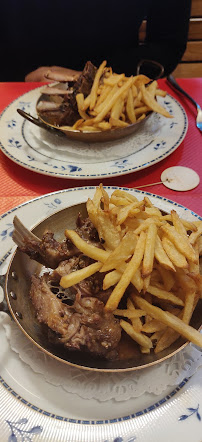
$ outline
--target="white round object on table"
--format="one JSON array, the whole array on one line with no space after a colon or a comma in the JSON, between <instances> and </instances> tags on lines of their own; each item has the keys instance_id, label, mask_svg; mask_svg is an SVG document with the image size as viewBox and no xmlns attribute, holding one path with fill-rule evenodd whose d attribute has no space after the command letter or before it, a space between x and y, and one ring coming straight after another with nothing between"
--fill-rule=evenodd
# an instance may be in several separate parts
<instances>
[{"instance_id":1,"label":"white round object on table","mask_svg":"<svg viewBox=\"0 0 202 442\"><path fill-rule=\"evenodd\" d=\"M173 190L180 191L187 191L193 189L199 185L200 179L199 175L193 170L189 168L182 166L174 166L169 168L168 168L162 172L161 176L161 180L164 185L169 188Z\"/></svg>"}]
</instances>

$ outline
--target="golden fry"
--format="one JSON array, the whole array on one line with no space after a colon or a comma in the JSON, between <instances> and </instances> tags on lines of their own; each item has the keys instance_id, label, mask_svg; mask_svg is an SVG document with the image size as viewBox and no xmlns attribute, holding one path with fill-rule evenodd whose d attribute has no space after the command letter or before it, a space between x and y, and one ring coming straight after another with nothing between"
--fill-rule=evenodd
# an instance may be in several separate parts
<instances>
[{"instance_id":1,"label":"golden fry","mask_svg":"<svg viewBox=\"0 0 202 442\"><path fill-rule=\"evenodd\" d=\"M139 116L144 115L151 110L148 106L141 106L134 109L135 118Z\"/></svg>"},{"instance_id":2,"label":"golden fry","mask_svg":"<svg viewBox=\"0 0 202 442\"><path fill-rule=\"evenodd\" d=\"M172 210L171 212L171 216L173 224L175 228L178 233L184 235L182 236L187 236L187 232L177 213L176 211Z\"/></svg>"},{"instance_id":3,"label":"golden fry","mask_svg":"<svg viewBox=\"0 0 202 442\"><path fill-rule=\"evenodd\" d=\"M157 81L154 81L147 86L147 91L149 91L149 94L154 98L156 94L157 86Z\"/></svg>"},{"instance_id":4,"label":"golden fry","mask_svg":"<svg viewBox=\"0 0 202 442\"><path fill-rule=\"evenodd\" d=\"M154 254L157 261L166 269L171 270L175 272L175 268L172 261L170 259L168 255L164 249L162 242L158 235L156 237L155 249ZM186 260L185 263L187 266Z\"/></svg>"},{"instance_id":5,"label":"golden fry","mask_svg":"<svg viewBox=\"0 0 202 442\"><path fill-rule=\"evenodd\" d=\"M192 342L200 347L202 347L202 336L199 331L195 330L194 328L189 325L185 324L182 320L168 312L164 311L158 307L154 306L150 304L139 296L135 296L135 300L136 304L139 308L144 310L149 314L155 319L157 319L180 334L188 340Z\"/></svg>"},{"instance_id":6,"label":"golden fry","mask_svg":"<svg viewBox=\"0 0 202 442\"><path fill-rule=\"evenodd\" d=\"M96 72L92 87L88 96L84 98L83 93L78 93L76 97L78 112L81 117L70 129L76 129L85 132L94 132L126 127L145 118L148 113L152 110L158 112L167 117L171 118L171 116L156 100L157 95L165 96L166 92L159 89L156 81L152 82L147 76L141 75L126 77L124 73L118 74L112 72L112 68L106 67L106 59L100 65Z\"/></svg>"},{"instance_id":7,"label":"golden fry","mask_svg":"<svg viewBox=\"0 0 202 442\"><path fill-rule=\"evenodd\" d=\"M120 266L122 262L124 262L131 257L131 256L134 252L136 245L137 241L137 237L134 232L129 232L126 233L126 234L122 239L116 248L112 251L102 267L101 272L105 272L113 269L116 268L116 269Z\"/></svg>"},{"instance_id":8,"label":"golden fry","mask_svg":"<svg viewBox=\"0 0 202 442\"><path fill-rule=\"evenodd\" d=\"M73 126L72 125L72 130L77 130L79 128L80 130L80 127L82 124L84 120L82 119L84 118L77 120ZM62 128L65 129L65 126Z\"/></svg>"},{"instance_id":9,"label":"golden fry","mask_svg":"<svg viewBox=\"0 0 202 442\"><path fill-rule=\"evenodd\" d=\"M136 318L132 318L131 321L133 327L135 331L140 332L142 329L142 323L140 318L138 317ZM133 303L129 297L127 300L127 309L128 309L134 312L135 310L136 312L136 309Z\"/></svg>"},{"instance_id":10,"label":"golden fry","mask_svg":"<svg viewBox=\"0 0 202 442\"><path fill-rule=\"evenodd\" d=\"M132 88L130 88L128 94L128 96L126 106L126 111L128 118L131 123L135 123L136 119L136 116L134 108L133 97ZM139 112L142 113L144 112Z\"/></svg>"},{"instance_id":11,"label":"golden fry","mask_svg":"<svg viewBox=\"0 0 202 442\"><path fill-rule=\"evenodd\" d=\"M96 105L94 109L96 112L96 114L100 113L107 105L111 100L116 92L119 90L117 85L114 85L106 96L104 100L98 105ZM115 100L115 102L114 105L116 102Z\"/></svg>"},{"instance_id":12,"label":"golden fry","mask_svg":"<svg viewBox=\"0 0 202 442\"><path fill-rule=\"evenodd\" d=\"M175 283L175 278L173 272L172 272L169 270L160 265L156 265L157 268L163 282L163 283L165 290L169 291L172 290L173 287Z\"/></svg>"},{"instance_id":13,"label":"golden fry","mask_svg":"<svg viewBox=\"0 0 202 442\"><path fill-rule=\"evenodd\" d=\"M150 319L152 320L147 323L145 323L142 327L142 331L146 333L153 333L158 331L165 330L166 325L160 322L161 321L154 319Z\"/></svg>"},{"instance_id":14,"label":"golden fry","mask_svg":"<svg viewBox=\"0 0 202 442\"><path fill-rule=\"evenodd\" d=\"M103 282L103 290L107 290L108 288L117 284L121 277L122 273L116 270L113 270L105 275Z\"/></svg>"},{"instance_id":15,"label":"golden fry","mask_svg":"<svg viewBox=\"0 0 202 442\"><path fill-rule=\"evenodd\" d=\"M77 103L78 111L80 115L83 120L87 120L89 117L83 109L84 105L84 95L81 93L80 93L76 95L76 99Z\"/></svg>"},{"instance_id":16,"label":"golden fry","mask_svg":"<svg viewBox=\"0 0 202 442\"><path fill-rule=\"evenodd\" d=\"M97 114L97 111L96 110L101 103L103 103L103 102L109 94L111 92L112 88L109 86L107 86L103 88L100 94L100 95L97 100L96 105L94 108L95 113Z\"/></svg>"},{"instance_id":17,"label":"golden fry","mask_svg":"<svg viewBox=\"0 0 202 442\"><path fill-rule=\"evenodd\" d=\"M100 240L101 240L105 249L111 251L115 249L119 244L121 237L119 231L116 226L112 219L110 217L109 212L104 212L103 210L99 209L97 212L97 220L96 222L98 227L97 228Z\"/></svg>"},{"instance_id":18,"label":"golden fry","mask_svg":"<svg viewBox=\"0 0 202 442\"><path fill-rule=\"evenodd\" d=\"M78 283L92 275L100 270L102 263L98 262L96 262L88 266L73 272L62 277L60 281L60 285L64 288L67 288L73 286L73 285Z\"/></svg>"},{"instance_id":19,"label":"golden fry","mask_svg":"<svg viewBox=\"0 0 202 442\"><path fill-rule=\"evenodd\" d=\"M104 84L112 86L118 83L119 83L119 81L123 80L125 76L125 74L121 74L117 75L118 74L113 74L107 78L104 79Z\"/></svg>"},{"instance_id":20,"label":"golden fry","mask_svg":"<svg viewBox=\"0 0 202 442\"><path fill-rule=\"evenodd\" d=\"M126 127L128 126L128 122L127 124L126 122L119 119L117 119L110 117L109 121L112 127L119 127L121 128Z\"/></svg>"},{"instance_id":21,"label":"golden fry","mask_svg":"<svg viewBox=\"0 0 202 442\"><path fill-rule=\"evenodd\" d=\"M99 86L99 82L102 75L105 67L106 65L106 61L104 60L98 69L95 76L92 88L90 94L90 106L89 106L91 110L94 108L96 101L97 95L97 91Z\"/></svg>"},{"instance_id":22,"label":"golden fry","mask_svg":"<svg viewBox=\"0 0 202 442\"><path fill-rule=\"evenodd\" d=\"M122 97L121 97L118 99L117 100L113 106L111 110L111 115L110 117L113 121L113 119L118 120L119 120L121 115L123 111L124 103L124 101Z\"/></svg>"},{"instance_id":23,"label":"golden fry","mask_svg":"<svg viewBox=\"0 0 202 442\"><path fill-rule=\"evenodd\" d=\"M197 262L197 258L194 250L188 239L188 237L177 232L175 228L167 223L160 227L163 231L173 243L180 253L182 253L185 257L191 261L196 262Z\"/></svg>"},{"instance_id":24,"label":"golden fry","mask_svg":"<svg viewBox=\"0 0 202 442\"><path fill-rule=\"evenodd\" d=\"M147 218L135 229L135 233L138 234L142 231L144 231L148 229L149 225L154 223L155 224L158 226L161 226L162 225L162 221L159 221L158 218L152 217L154 218Z\"/></svg>"},{"instance_id":25,"label":"golden fry","mask_svg":"<svg viewBox=\"0 0 202 442\"><path fill-rule=\"evenodd\" d=\"M165 237L163 237L162 240L162 244L165 251L168 256L172 262L176 267L184 268L184 269L188 268L188 263L185 257L175 246L169 238Z\"/></svg>"},{"instance_id":26,"label":"golden fry","mask_svg":"<svg viewBox=\"0 0 202 442\"><path fill-rule=\"evenodd\" d=\"M147 290L149 293L161 299L165 299L169 301L174 304L181 306L185 305L184 304L184 302L179 298L172 293L173 292L167 291L158 287L155 287L149 286Z\"/></svg>"},{"instance_id":27,"label":"golden fry","mask_svg":"<svg viewBox=\"0 0 202 442\"><path fill-rule=\"evenodd\" d=\"M132 325L124 320L121 320L120 323L121 326L132 339L142 346L145 347L149 348L149 349L153 347L152 341L151 341L149 337L146 336L140 332L135 331Z\"/></svg>"},{"instance_id":28,"label":"golden fry","mask_svg":"<svg viewBox=\"0 0 202 442\"><path fill-rule=\"evenodd\" d=\"M145 104L150 107L153 111L163 115L164 116L168 118L172 118L172 115L161 106L147 90L145 87L145 85L141 83L139 87L140 87Z\"/></svg>"},{"instance_id":29,"label":"golden fry","mask_svg":"<svg viewBox=\"0 0 202 442\"><path fill-rule=\"evenodd\" d=\"M163 90L157 88L156 91L156 96L160 96L165 97L167 94L167 92Z\"/></svg>"},{"instance_id":30,"label":"golden fry","mask_svg":"<svg viewBox=\"0 0 202 442\"><path fill-rule=\"evenodd\" d=\"M202 235L202 222L199 222L201 223L197 226L197 230L196 232L192 232L189 237L189 240L190 244L194 245L198 238L200 238Z\"/></svg>"},{"instance_id":31,"label":"golden fry","mask_svg":"<svg viewBox=\"0 0 202 442\"><path fill-rule=\"evenodd\" d=\"M174 330L169 327L167 327L162 333L158 341L154 350L155 355L156 354L164 350L174 343L180 336L180 334Z\"/></svg>"},{"instance_id":32,"label":"golden fry","mask_svg":"<svg viewBox=\"0 0 202 442\"><path fill-rule=\"evenodd\" d=\"M116 221L118 225L120 225L124 223L128 217L131 217L136 214L140 212L139 207L141 207L142 203L143 202L133 202L122 208L121 207L117 215L117 221Z\"/></svg>"},{"instance_id":33,"label":"golden fry","mask_svg":"<svg viewBox=\"0 0 202 442\"><path fill-rule=\"evenodd\" d=\"M164 215L154 206L148 196L139 201L133 194L116 188L110 197L101 184L96 189L94 196L86 202L88 215L98 232L103 248L97 247L83 240L75 231L66 230L65 234L76 246L83 253L96 261L87 267L64 276L61 280L61 285L66 288L79 282L97 272L105 273L103 281L103 290L112 289L105 307L106 311L112 311L117 318L126 318L126 320L120 319L121 328L139 344L141 353L149 354L154 342L154 352L158 353L169 347L180 335L198 345L202 345L202 335L189 325L193 313L202 294L202 278L199 267L199 255L202 251L201 236L202 223L197 221L193 223L180 219L176 211L172 210L170 214ZM123 305L118 305L123 298ZM125 84L129 79L124 80Z\"/></svg>"},{"instance_id":34,"label":"golden fry","mask_svg":"<svg viewBox=\"0 0 202 442\"><path fill-rule=\"evenodd\" d=\"M149 276L151 274L153 267L154 255L156 238L157 234L157 227L155 223L151 223L148 228L146 236L146 242L142 267L142 276L145 277Z\"/></svg>"},{"instance_id":35,"label":"golden fry","mask_svg":"<svg viewBox=\"0 0 202 442\"><path fill-rule=\"evenodd\" d=\"M101 262L105 262L109 255L109 252L94 246L91 244L89 244L80 237L74 230L70 230L66 229L65 232L65 236L72 241L75 246L82 252L87 256L93 259L97 260Z\"/></svg>"},{"instance_id":36,"label":"golden fry","mask_svg":"<svg viewBox=\"0 0 202 442\"><path fill-rule=\"evenodd\" d=\"M142 260L144 254L145 244L146 237L144 232L141 232L140 237L138 238L134 253L132 257L118 283L115 287L110 296L104 308L108 311L112 311L116 309L126 289L130 283L136 271L139 267Z\"/></svg>"},{"instance_id":37,"label":"golden fry","mask_svg":"<svg viewBox=\"0 0 202 442\"><path fill-rule=\"evenodd\" d=\"M107 114L115 103L118 98L122 96L122 94L130 88L133 82L133 76L126 81L122 87L117 90L112 98L102 110L97 116L96 118L95 116L94 122L100 122Z\"/></svg>"},{"instance_id":38,"label":"golden fry","mask_svg":"<svg viewBox=\"0 0 202 442\"><path fill-rule=\"evenodd\" d=\"M129 309L116 309L113 313L114 315L119 316L125 317L130 319L134 319L139 318L146 315L146 312L140 309L133 309L135 310Z\"/></svg>"}]
</instances>

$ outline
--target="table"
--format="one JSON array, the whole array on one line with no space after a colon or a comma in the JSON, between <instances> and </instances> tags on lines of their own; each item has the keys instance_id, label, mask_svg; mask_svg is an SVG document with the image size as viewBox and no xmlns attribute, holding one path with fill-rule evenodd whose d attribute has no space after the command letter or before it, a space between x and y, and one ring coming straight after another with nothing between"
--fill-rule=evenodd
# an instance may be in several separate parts
<instances>
[{"instance_id":1,"label":"table","mask_svg":"<svg viewBox=\"0 0 202 442\"><path fill-rule=\"evenodd\" d=\"M176 440L180 440L183 433L183 440L188 441L190 434L194 435L195 441L201 440L201 395L201 369L196 374L192 377L186 387L182 389L186 384L187 379L181 383L171 395L167 395L166 399L162 399L154 406L150 406L141 413L138 405L136 419L136 425L126 417L117 419L122 426L119 433L113 422L110 428L110 439L117 440L123 439L117 436L124 434L124 441L129 433L124 423L128 422L132 432L135 427L132 439L136 439L136 434L139 427L138 440L155 440L154 429L160 427L158 440ZM104 179L102 184L122 186L131 188L141 186L160 181L161 172L171 166L179 165L191 167L200 175L201 181L197 188L186 192L176 192L166 188L163 184L143 188L143 189L176 201L202 216L202 172L201 168L202 160L202 135L195 126L195 109L185 100L174 93L167 84L165 80L160 80L159 85L173 95L183 106L188 116L189 124L187 135L179 147L168 157L161 162L144 170L120 177ZM15 384L15 375L11 380L11 388L9 383L3 381L3 374L1 370L0 383L0 394L2 398L0 402L1 432L5 431L7 439L10 432L8 425L11 413L10 397L13 401L15 420L20 419L16 422L28 429L32 427L42 432L40 440L44 439L45 430L48 433L52 425L64 440L73 432L75 418L68 422L68 417L64 419L55 413L48 417L51 402L49 393L43 394L37 384L34 400L40 399L39 409L37 403L32 406L32 402L27 406L24 391L28 392L28 399L31 391L28 384L35 385L35 375L29 371L29 376L20 376L18 380L17 394L12 389ZM14 163L0 151L0 215L17 205L46 193L67 188L99 184L99 180L69 180L41 175L25 169ZM0 113L11 102L19 96L40 85L39 83L0 83ZM178 82L198 101L202 103L202 79L182 79ZM4 341L1 340L3 358L5 369L9 359L4 347ZM42 408L41 400L43 396L49 399L47 408ZM70 395L71 400L72 414L74 418L75 403ZM85 422L84 430L86 434L88 420L78 422ZM76 403L78 414L83 406ZM65 402L59 401L61 407L68 402L65 395ZM147 410L152 412L141 416ZM16 372L17 364L13 364ZM19 372L23 374L21 365ZM165 436L165 429L169 437ZM96 434L97 428L93 425ZM91 409L95 406L93 402ZM55 404L53 400L53 409ZM159 422L162 422L161 428Z\"/></svg>"},{"instance_id":2,"label":"table","mask_svg":"<svg viewBox=\"0 0 202 442\"><path fill-rule=\"evenodd\" d=\"M202 135L196 127L195 123L196 111L192 104L184 97L175 93L168 84L164 78L158 81L160 87L166 90L181 103L187 113L189 126L188 131L184 140L178 148L169 156L159 163L141 171L119 177L102 179L103 185L114 185L124 187L135 188L160 181L161 173L168 167L179 165L189 167L196 171L200 177L200 183L195 189L184 192L172 191L161 184L141 189L166 197L183 205L202 216ZM0 215L15 206L44 194L55 191L73 187L79 187L89 185L98 185L101 180L76 180L59 178L40 175L38 173L27 170L14 163L1 152L0 153ZM15 99L19 96L41 85L41 83L0 83L0 112ZM202 104L202 78L192 78L188 79L178 79L179 84L200 104Z\"/></svg>"}]
</instances>

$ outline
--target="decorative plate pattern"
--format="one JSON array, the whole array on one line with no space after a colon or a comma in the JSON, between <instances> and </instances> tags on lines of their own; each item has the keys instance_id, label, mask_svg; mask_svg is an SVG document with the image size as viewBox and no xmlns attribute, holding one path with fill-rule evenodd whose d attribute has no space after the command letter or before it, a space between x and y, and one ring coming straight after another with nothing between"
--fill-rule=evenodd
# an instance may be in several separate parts
<instances>
[{"instance_id":1,"label":"decorative plate pattern","mask_svg":"<svg viewBox=\"0 0 202 442\"><path fill-rule=\"evenodd\" d=\"M65 392L60 388L52 386L41 379L40 375L31 372L29 368L23 362L18 359L16 354L10 350L5 334L0 330L1 349L0 358L0 425L1 442L18 442L22 441L59 442L63 441L72 442L131 442L135 441L144 442L168 442L182 439L183 433L183 442L201 442L202 426L202 369L199 369L191 379L185 379L175 390L167 391L161 396L144 395L131 401L116 404L110 401L100 405L99 401L83 400L76 395ZM0 219L0 274L5 273L11 253L14 248L12 240L12 222L15 214L22 218L24 223L31 228L48 215L73 204L84 202L94 194L95 187L83 187L56 192L42 196L19 206L2 215ZM199 216L177 203L149 193L131 189L125 189L141 198L146 195L162 210L171 210L174 206L178 213L186 219L201 219ZM116 187L106 187L109 195Z\"/></svg>"},{"instance_id":2,"label":"decorative plate pattern","mask_svg":"<svg viewBox=\"0 0 202 442\"><path fill-rule=\"evenodd\" d=\"M173 117L169 119L154 113L136 133L118 141L99 143L83 143L74 141L60 135L53 134L34 125L21 117L17 112L17 107L36 117L35 105L40 94L41 88L36 88L21 96L10 104L2 113L0 119L0 147L4 154L21 166L44 175L76 179L96 179L102 177L118 176L141 170L159 162L172 153L182 142L187 132L188 124L186 113L180 104L170 95L158 98L159 102L166 108Z\"/></svg>"}]
</instances>

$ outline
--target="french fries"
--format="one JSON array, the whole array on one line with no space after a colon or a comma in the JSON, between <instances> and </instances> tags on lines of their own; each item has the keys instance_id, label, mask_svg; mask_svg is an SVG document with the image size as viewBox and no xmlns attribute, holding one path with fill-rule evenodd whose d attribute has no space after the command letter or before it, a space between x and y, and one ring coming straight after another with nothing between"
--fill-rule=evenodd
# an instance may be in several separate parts
<instances>
[{"instance_id":1,"label":"french fries","mask_svg":"<svg viewBox=\"0 0 202 442\"><path fill-rule=\"evenodd\" d=\"M103 262L108 258L109 254L108 252L90 244L89 244L81 238L80 237L74 230L68 230L68 228L65 232L65 236L72 241L81 252L93 259Z\"/></svg>"},{"instance_id":2,"label":"french fries","mask_svg":"<svg viewBox=\"0 0 202 442\"><path fill-rule=\"evenodd\" d=\"M99 271L102 265L103 264L99 262L95 262L95 263L71 273L62 277L60 283L63 288L67 288L78 283L83 280L94 274L98 271Z\"/></svg>"},{"instance_id":3,"label":"french fries","mask_svg":"<svg viewBox=\"0 0 202 442\"><path fill-rule=\"evenodd\" d=\"M157 319L180 334L188 340L201 347L202 347L202 335L196 330L192 327L186 324L181 320L177 317L168 312L164 311L158 307L152 305L145 300L139 296L135 296L135 301L138 306L138 307L143 309L155 319Z\"/></svg>"},{"instance_id":4,"label":"french fries","mask_svg":"<svg viewBox=\"0 0 202 442\"><path fill-rule=\"evenodd\" d=\"M141 232L141 233L137 241L137 242L134 253L132 257L118 283L111 294L106 304L105 309L108 311L113 311L117 308L119 303L121 299L132 279L135 273L139 267L143 257L145 246L146 237L144 232Z\"/></svg>"},{"instance_id":5,"label":"french fries","mask_svg":"<svg viewBox=\"0 0 202 442\"><path fill-rule=\"evenodd\" d=\"M151 352L158 353L166 349L181 336L197 345L202 347L202 335L190 325L190 321L199 300L202 296L202 276L200 275L199 256L202 252L202 221L192 222L181 220L174 209L170 214L162 214L160 210L154 207L148 196L140 201L133 195L122 190L115 190L110 197L101 184L96 190L93 198L87 201L87 210L89 217L96 228L103 248L97 247L84 241L74 230L66 230L65 234L80 251L95 261L87 267L73 272L62 277L60 283L63 288L72 286L98 272L103 276L103 290L111 290L105 305L105 310L112 312L120 322L121 327L139 346L141 352L147 354ZM155 87L149 89L155 94Z\"/></svg>"},{"instance_id":6,"label":"french fries","mask_svg":"<svg viewBox=\"0 0 202 442\"><path fill-rule=\"evenodd\" d=\"M124 320L121 320L120 323L121 326L132 339L142 346L150 349L151 348L153 347L152 342L149 337L139 332L135 331L132 325Z\"/></svg>"},{"instance_id":7,"label":"french fries","mask_svg":"<svg viewBox=\"0 0 202 442\"><path fill-rule=\"evenodd\" d=\"M106 60L104 60L97 70L89 96L85 97L82 93L77 94L76 97L78 112L81 118L74 124L73 129L85 132L103 131L113 129L125 127L145 118L149 112L154 111L168 118L173 118L157 101L156 96L166 96L166 92L159 89L156 81L151 82L149 78L143 75L134 76L128 77L124 74L117 74L112 72L112 69L106 66Z\"/></svg>"}]
</instances>

